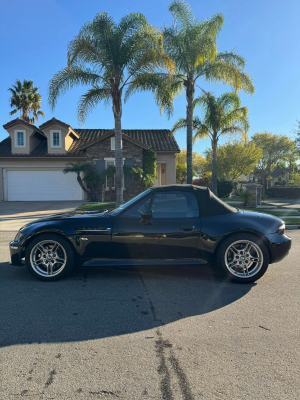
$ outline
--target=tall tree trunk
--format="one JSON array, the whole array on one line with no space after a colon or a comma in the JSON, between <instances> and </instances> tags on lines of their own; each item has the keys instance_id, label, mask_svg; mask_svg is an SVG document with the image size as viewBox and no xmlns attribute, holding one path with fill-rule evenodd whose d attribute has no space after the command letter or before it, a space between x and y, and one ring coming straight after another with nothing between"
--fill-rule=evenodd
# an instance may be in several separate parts
<instances>
[{"instance_id":1,"label":"tall tree trunk","mask_svg":"<svg viewBox=\"0 0 300 400\"><path fill-rule=\"evenodd\" d=\"M78 184L79 184L81 188L88 196L89 199L90 197L90 191L85 187L83 183L80 175L78 173L77 178Z\"/></svg>"},{"instance_id":2,"label":"tall tree trunk","mask_svg":"<svg viewBox=\"0 0 300 400\"><path fill-rule=\"evenodd\" d=\"M195 90L194 85L193 75L191 74L187 76L187 80L184 83L186 90L187 107L186 111L187 129L187 183L191 185L193 177L192 156L192 152L193 146L192 147L193 133L193 115L194 109L193 105L194 97Z\"/></svg>"},{"instance_id":3,"label":"tall tree trunk","mask_svg":"<svg viewBox=\"0 0 300 400\"><path fill-rule=\"evenodd\" d=\"M116 179L115 187L116 193L116 206L119 207L123 202L123 184L122 186L123 178L123 168L122 145L122 137L121 124L122 108L121 99L122 91L114 87L113 105L113 109L115 126L115 157Z\"/></svg>"},{"instance_id":4,"label":"tall tree trunk","mask_svg":"<svg viewBox=\"0 0 300 400\"><path fill-rule=\"evenodd\" d=\"M218 195L217 188L217 151L218 139L219 138L215 137L211 140L212 150L212 191L216 196Z\"/></svg>"}]
</instances>

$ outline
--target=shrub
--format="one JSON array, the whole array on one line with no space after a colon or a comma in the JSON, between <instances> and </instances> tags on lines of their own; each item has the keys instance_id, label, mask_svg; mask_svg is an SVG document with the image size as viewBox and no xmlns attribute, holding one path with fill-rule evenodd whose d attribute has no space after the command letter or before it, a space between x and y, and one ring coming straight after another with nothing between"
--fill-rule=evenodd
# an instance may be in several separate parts
<instances>
[{"instance_id":1,"label":"shrub","mask_svg":"<svg viewBox=\"0 0 300 400\"><path fill-rule=\"evenodd\" d=\"M273 188L268 188L266 191L266 195L270 198L282 198L299 199L300 197L300 187L271 187Z\"/></svg>"},{"instance_id":2,"label":"shrub","mask_svg":"<svg viewBox=\"0 0 300 400\"><path fill-rule=\"evenodd\" d=\"M210 183L211 183L209 178L205 176L201 177L203 178L199 178L192 181L193 185L206 187L210 187Z\"/></svg>"},{"instance_id":3,"label":"shrub","mask_svg":"<svg viewBox=\"0 0 300 400\"><path fill-rule=\"evenodd\" d=\"M217 183L218 197L225 198L229 197L232 191L234 186L232 181L220 180L219 179Z\"/></svg>"},{"instance_id":4,"label":"shrub","mask_svg":"<svg viewBox=\"0 0 300 400\"><path fill-rule=\"evenodd\" d=\"M244 207L246 207L248 203L252 201L253 197L253 193L247 190L243 191L240 195L240 197L243 201L244 205Z\"/></svg>"}]
</instances>

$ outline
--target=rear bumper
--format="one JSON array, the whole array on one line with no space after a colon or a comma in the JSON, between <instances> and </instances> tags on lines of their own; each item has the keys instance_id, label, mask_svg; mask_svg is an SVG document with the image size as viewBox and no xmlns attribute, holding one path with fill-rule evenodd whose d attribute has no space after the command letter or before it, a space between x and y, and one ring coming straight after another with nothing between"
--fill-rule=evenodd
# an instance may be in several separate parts
<instances>
[{"instance_id":1,"label":"rear bumper","mask_svg":"<svg viewBox=\"0 0 300 400\"><path fill-rule=\"evenodd\" d=\"M10 257L10 264L13 265L19 266L22 265L22 264L21 260L24 256L23 252L22 247L19 242L15 242L13 241L9 243Z\"/></svg>"},{"instance_id":2,"label":"rear bumper","mask_svg":"<svg viewBox=\"0 0 300 400\"><path fill-rule=\"evenodd\" d=\"M292 241L291 238L285 235L278 235L277 233L273 233L273 234L266 235L266 236L268 240L271 257L270 263L275 263L280 261L287 256L290 250Z\"/></svg>"}]
</instances>

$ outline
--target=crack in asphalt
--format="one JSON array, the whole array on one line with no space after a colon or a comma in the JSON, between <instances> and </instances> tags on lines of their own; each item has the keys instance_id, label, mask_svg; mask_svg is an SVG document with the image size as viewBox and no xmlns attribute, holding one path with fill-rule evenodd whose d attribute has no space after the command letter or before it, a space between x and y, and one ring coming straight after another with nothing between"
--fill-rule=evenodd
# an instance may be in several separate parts
<instances>
[{"instance_id":1,"label":"crack in asphalt","mask_svg":"<svg viewBox=\"0 0 300 400\"><path fill-rule=\"evenodd\" d=\"M160 327L165 325L163 321L157 317L157 313L146 284L139 270L136 270L141 281L147 297L154 322L157 323L157 328L156 333L157 339L155 342L155 350L159 359L159 364L157 371L160 376L160 388L163 399L170 400L174 400L174 395L171 386L171 381L172 371L174 371L174 376L177 377L180 390L184 400L194 400L194 396L192 393L188 379L184 371L175 355L174 351L172 349L173 345L170 341L164 339ZM167 366L169 361L171 369ZM165 353L169 351L169 356Z\"/></svg>"}]
</instances>

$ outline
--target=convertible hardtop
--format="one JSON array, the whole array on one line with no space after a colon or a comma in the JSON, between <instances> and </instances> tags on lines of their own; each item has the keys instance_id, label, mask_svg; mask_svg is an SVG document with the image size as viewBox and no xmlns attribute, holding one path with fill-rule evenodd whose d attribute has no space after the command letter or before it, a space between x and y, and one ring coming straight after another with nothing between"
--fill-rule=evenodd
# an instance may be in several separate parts
<instances>
[{"instance_id":1,"label":"convertible hardtop","mask_svg":"<svg viewBox=\"0 0 300 400\"><path fill-rule=\"evenodd\" d=\"M202 217L209 217L214 216L231 213L235 213L237 210L225 203L212 193L210 189L206 187L203 187L190 184L184 184L180 185L170 185L155 187L152 188L153 191L158 192L165 192L169 191L172 192L176 191L183 192L189 192L194 194L197 200L199 207L199 215Z\"/></svg>"}]
</instances>

